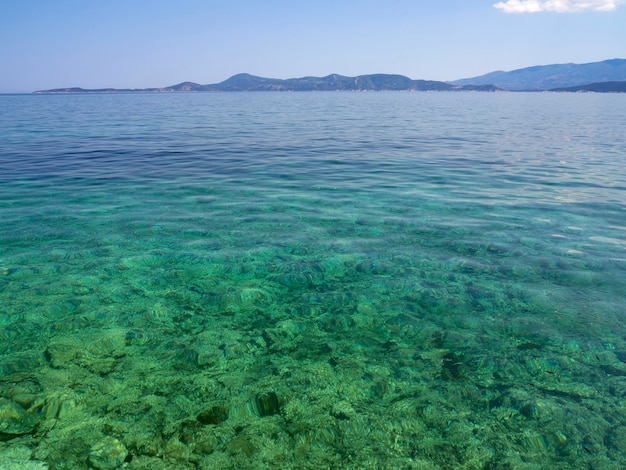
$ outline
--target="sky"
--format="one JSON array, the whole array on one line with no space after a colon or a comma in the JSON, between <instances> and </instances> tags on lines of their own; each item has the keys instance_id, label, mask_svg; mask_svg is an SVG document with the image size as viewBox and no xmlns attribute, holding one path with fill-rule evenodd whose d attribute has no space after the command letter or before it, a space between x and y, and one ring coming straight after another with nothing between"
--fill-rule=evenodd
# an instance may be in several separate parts
<instances>
[{"instance_id":1,"label":"sky","mask_svg":"<svg viewBox=\"0 0 626 470\"><path fill-rule=\"evenodd\" d=\"M220 82L237 73L244 72L271 78L322 76L334 73L350 76L374 73L402 74L414 79L446 81L476 76L497 70L512 70L529 66L562 63L583 63L626 57L626 0L235 0L0 0L0 92L9 93L75 86L86 88L136 88L169 86L185 81L207 84Z\"/></svg>"}]
</instances>

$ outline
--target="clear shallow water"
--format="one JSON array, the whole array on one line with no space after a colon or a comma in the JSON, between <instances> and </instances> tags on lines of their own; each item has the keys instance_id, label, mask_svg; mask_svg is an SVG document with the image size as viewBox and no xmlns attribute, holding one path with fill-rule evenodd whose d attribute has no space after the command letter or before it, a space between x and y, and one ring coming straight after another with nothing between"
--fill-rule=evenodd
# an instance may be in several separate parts
<instances>
[{"instance_id":1,"label":"clear shallow water","mask_svg":"<svg viewBox=\"0 0 626 470\"><path fill-rule=\"evenodd\" d=\"M97 467L102 448L131 468L620 468L626 464L626 338L624 334L626 275L625 98L621 95L421 93L235 93L231 94L0 96L0 398L0 462L35 460L56 469Z\"/></svg>"}]
</instances>

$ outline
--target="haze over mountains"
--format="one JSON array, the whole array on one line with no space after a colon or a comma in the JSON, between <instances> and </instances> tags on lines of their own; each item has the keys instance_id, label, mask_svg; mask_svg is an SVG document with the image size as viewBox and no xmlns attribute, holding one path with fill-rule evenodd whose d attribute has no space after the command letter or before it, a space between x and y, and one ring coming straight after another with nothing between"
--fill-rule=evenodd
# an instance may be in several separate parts
<instances>
[{"instance_id":1,"label":"haze over mountains","mask_svg":"<svg viewBox=\"0 0 626 470\"><path fill-rule=\"evenodd\" d=\"M475 77L446 82L423 80L414 80L401 75L385 74L375 74L350 77L334 74L323 77L308 77L285 79L287 80L260 77L244 73L235 75L224 81L216 84L201 85L193 82L185 82L161 88L129 89L99 89L67 88L37 91L33 93L94 93L155 92L200 92L245 91L429 91L495 91L499 90L518 91L573 91L624 92L626 88L626 59L612 59L599 62L580 64L559 64L528 67L507 72L498 71Z\"/></svg>"}]
</instances>

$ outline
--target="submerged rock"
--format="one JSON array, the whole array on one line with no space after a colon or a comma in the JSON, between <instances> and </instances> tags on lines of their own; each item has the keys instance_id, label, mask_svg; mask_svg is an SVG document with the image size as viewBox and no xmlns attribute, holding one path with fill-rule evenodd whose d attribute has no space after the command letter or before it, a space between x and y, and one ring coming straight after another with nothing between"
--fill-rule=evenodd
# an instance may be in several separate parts
<instances>
[{"instance_id":1,"label":"submerged rock","mask_svg":"<svg viewBox=\"0 0 626 470\"><path fill-rule=\"evenodd\" d=\"M256 408L258 415L262 417L275 415L280 414L282 406L282 399L279 398L275 392L270 392L257 395L255 399Z\"/></svg>"},{"instance_id":2,"label":"submerged rock","mask_svg":"<svg viewBox=\"0 0 626 470\"><path fill-rule=\"evenodd\" d=\"M197 420L201 423L205 425L211 424L216 425L220 424L225 421L228 417L228 409L224 406L214 406L205 410L204 410L197 415Z\"/></svg>"},{"instance_id":3,"label":"submerged rock","mask_svg":"<svg viewBox=\"0 0 626 470\"><path fill-rule=\"evenodd\" d=\"M95 468L99 470L113 470L119 468L124 462L128 454L126 447L117 439L107 436L92 446L89 455L89 463Z\"/></svg>"},{"instance_id":4,"label":"submerged rock","mask_svg":"<svg viewBox=\"0 0 626 470\"><path fill-rule=\"evenodd\" d=\"M24 408L14 401L4 398L0 398L0 440L8 440L18 436L32 432L37 421L37 416L27 412Z\"/></svg>"},{"instance_id":5,"label":"submerged rock","mask_svg":"<svg viewBox=\"0 0 626 470\"><path fill-rule=\"evenodd\" d=\"M334 404L330 412L331 416L341 420L348 420L356 416L356 412L350 403L346 401L341 401Z\"/></svg>"}]
</instances>

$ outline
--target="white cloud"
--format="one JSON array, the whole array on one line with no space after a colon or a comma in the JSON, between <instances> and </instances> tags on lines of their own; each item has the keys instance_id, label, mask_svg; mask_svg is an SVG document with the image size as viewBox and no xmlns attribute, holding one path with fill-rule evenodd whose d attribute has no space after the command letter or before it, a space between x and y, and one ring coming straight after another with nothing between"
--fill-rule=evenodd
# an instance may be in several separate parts
<instances>
[{"instance_id":1,"label":"white cloud","mask_svg":"<svg viewBox=\"0 0 626 470\"><path fill-rule=\"evenodd\" d=\"M506 13L524 13L547 12L569 13L570 12L597 11L611 11L615 9L620 5L625 3L626 0L505 0L492 5Z\"/></svg>"}]
</instances>

